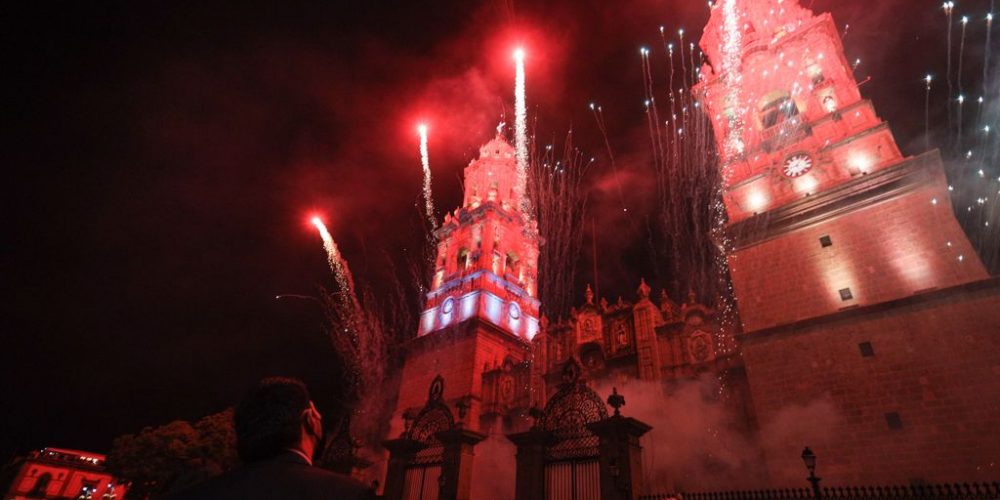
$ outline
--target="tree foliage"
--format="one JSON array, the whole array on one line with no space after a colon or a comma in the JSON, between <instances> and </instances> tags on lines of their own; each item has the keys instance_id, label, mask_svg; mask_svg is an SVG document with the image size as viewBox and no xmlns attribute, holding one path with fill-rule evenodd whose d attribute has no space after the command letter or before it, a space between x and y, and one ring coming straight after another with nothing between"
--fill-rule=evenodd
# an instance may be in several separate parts
<instances>
[{"instance_id":1,"label":"tree foliage","mask_svg":"<svg viewBox=\"0 0 1000 500\"><path fill-rule=\"evenodd\" d=\"M231 469L239 464L236 447L231 408L222 412L207 416L194 423L179 420L159 427L148 427L136 434L123 435L114 440L108 462L109 470L118 477L131 481L132 485L128 493L129 498L147 498L152 495L178 490Z\"/></svg>"}]
</instances>

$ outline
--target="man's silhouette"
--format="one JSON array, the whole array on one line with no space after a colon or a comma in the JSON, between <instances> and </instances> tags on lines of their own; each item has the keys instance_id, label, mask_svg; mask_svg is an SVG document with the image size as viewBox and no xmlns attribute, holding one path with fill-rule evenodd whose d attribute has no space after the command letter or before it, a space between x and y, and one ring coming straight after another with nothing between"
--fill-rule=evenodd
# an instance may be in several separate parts
<instances>
[{"instance_id":1,"label":"man's silhouette","mask_svg":"<svg viewBox=\"0 0 1000 500\"><path fill-rule=\"evenodd\" d=\"M262 380L237 406L234 417L238 453L244 463L242 467L170 496L171 500L206 499L364 499L371 497L371 491L362 484L349 477L312 466L312 457L318 450L323 434L321 416L315 407L304 384L296 379L275 377Z\"/></svg>"}]
</instances>

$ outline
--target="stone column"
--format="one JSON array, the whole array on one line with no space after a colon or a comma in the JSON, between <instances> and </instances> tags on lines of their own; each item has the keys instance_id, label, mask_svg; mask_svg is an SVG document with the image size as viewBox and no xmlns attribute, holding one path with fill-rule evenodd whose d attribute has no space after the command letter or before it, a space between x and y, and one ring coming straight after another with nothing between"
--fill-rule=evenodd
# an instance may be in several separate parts
<instances>
[{"instance_id":1,"label":"stone column","mask_svg":"<svg viewBox=\"0 0 1000 500\"><path fill-rule=\"evenodd\" d=\"M599 437L601 496L602 500L637 500L644 491L642 468L641 447L638 439L652 428L650 426L633 418L620 416L616 410L616 414L604 420L587 424L588 429Z\"/></svg>"},{"instance_id":2,"label":"stone column","mask_svg":"<svg viewBox=\"0 0 1000 500\"><path fill-rule=\"evenodd\" d=\"M470 500L475 445L487 437L483 434L459 427L454 429L439 432L435 434L443 446L442 464L439 497L440 500Z\"/></svg>"},{"instance_id":3,"label":"stone column","mask_svg":"<svg viewBox=\"0 0 1000 500\"><path fill-rule=\"evenodd\" d=\"M384 441L383 446L390 452L382 498L386 500L402 500L407 467L413 460L417 452L423 449L426 445L417 441L405 438Z\"/></svg>"},{"instance_id":4,"label":"stone column","mask_svg":"<svg viewBox=\"0 0 1000 500\"><path fill-rule=\"evenodd\" d=\"M552 442L554 438L551 432L533 428L525 432L507 435L507 438L517 446L516 463L516 479L515 498L519 500L545 500L545 450Z\"/></svg>"}]
</instances>

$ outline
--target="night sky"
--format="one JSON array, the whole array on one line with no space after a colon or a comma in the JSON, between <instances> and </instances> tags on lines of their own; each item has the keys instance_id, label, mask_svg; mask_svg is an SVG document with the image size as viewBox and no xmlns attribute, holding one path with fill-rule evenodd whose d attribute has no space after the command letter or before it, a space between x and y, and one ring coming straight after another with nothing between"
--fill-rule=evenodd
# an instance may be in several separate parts
<instances>
[{"instance_id":1,"label":"night sky","mask_svg":"<svg viewBox=\"0 0 1000 500\"><path fill-rule=\"evenodd\" d=\"M339 395L338 366L322 331L323 317L315 302L273 299L279 293L315 294L316 286L332 284L320 242L306 221L314 213L322 214L360 280L376 288L387 265L420 251L420 171L415 124L425 118L431 126L430 154L439 214L460 202L460 172L512 104L511 47L522 42L528 51L528 101L542 137L560 137L573 126L579 146L600 159L592 173L591 213L598 219L602 293L631 297L640 275L649 276L651 264L641 254L645 238L617 207L618 199L602 189L609 174L601 140L586 105L593 100L602 104L636 218L646 216L652 191L638 47L652 46L658 89L663 92L665 56L657 30L685 27L687 40L695 42L709 14L705 2L688 0L554 0L491 2L78 2L69 7L34 1L7 8L2 36L10 59L5 66L5 226L0 253L4 290L0 355L0 459L39 446L57 446L107 452L113 437L177 419L194 419L226 408L260 377L273 374L298 375L310 385L321 410L333 408ZM936 0L802 0L816 11L832 11L839 26L851 24L845 41L848 59L862 58L857 78L873 77L863 88L908 154L922 150L924 73L944 74L945 19ZM966 60L971 89L981 68L986 0L959 1L955 15L971 14ZM944 99L943 86L935 87L935 104ZM581 258L580 269L590 269L589 255Z\"/></svg>"}]
</instances>

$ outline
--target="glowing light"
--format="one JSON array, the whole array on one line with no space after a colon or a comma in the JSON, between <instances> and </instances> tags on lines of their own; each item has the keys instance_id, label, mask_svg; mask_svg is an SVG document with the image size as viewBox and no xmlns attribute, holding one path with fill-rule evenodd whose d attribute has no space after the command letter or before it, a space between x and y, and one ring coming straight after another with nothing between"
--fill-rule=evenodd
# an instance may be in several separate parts
<instances>
[{"instance_id":1,"label":"glowing light","mask_svg":"<svg viewBox=\"0 0 1000 500\"><path fill-rule=\"evenodd\" d=\"M818 182L814 176L810 175L804 175L795 181L795 185L796 189L799 193L803 193L807 195L811 194L818 184Z\"/></svg>"},{"instance_id":2,"label":"glowing light","mask_svg":"<svg viewBox=\"0 0 1000 500\"><path fill-rule=\"evenodd\" d=\"M757 213L767 205L768 199L766 195L760 190L754 190L747 196L747 206L750 211Z\"/></svg>"},{"instance_id":3,"label":"glowing light","mask_svg":"<svg viewBox=\"0 0 1000 500\"><path fill-rule=\"evenodd\" d=\"M417 128L420 138L420 148L421 161L424 175L423 190L425 201L426 214L432 230L436 228L436 218L434 213L434 209L432 193L432 182L428 150L428 128L426 124L420 123Z\"/></svg>"},{"instance_id":4,"label":"glowing light","mask_svg":"<svg viewBox=\"0 0 1000 500\"><path fill-rule=\"evenodd\" d=\"M527 184L528 152L527 122L525 78L525 69L524 64L525 52L523 48L518 47L513 54L516 64L515 89L515 152L517 163L517 180L516 193L519 199L522 215L527 219L530 215L530 201L527 196L526 189Z\"/></svg>"},{"instance_id":5,"label":"glowing light","mask_svg":"<svg viewBox=\"0 0 1000 500\"><path fill-rule=\"evenodd\" d=\"M850 155L849 160L849 165L863 173L867 173L874 163L873 159L867 153L857 152Z\"/></svg>"}]
</instances>

